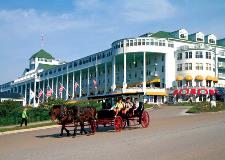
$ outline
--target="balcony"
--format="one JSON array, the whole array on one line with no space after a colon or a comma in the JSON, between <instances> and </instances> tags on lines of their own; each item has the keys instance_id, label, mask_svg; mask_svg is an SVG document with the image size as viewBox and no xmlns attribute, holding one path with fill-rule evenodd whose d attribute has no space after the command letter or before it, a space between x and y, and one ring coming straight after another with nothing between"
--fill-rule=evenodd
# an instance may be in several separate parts
<instances>
[{"instance_id":1,"label":"balcony","mask_svg":"<svg viewBox=\"0 0 225 160\"><path fill-rule=\"evenodd\" d=\"M219 68L225 68L225 62L219 62L218 65Z\"/></svg>"},{"instance_id":2,"label":"balcony","mask_svg":"<svg viewBox=\"0 0 225 160\"><path fill-rule=\"evenodd\" d=\"M225 73L220 73L218 74L219 78L220 79L225 79Z\"/></svg>"}]
</instances>

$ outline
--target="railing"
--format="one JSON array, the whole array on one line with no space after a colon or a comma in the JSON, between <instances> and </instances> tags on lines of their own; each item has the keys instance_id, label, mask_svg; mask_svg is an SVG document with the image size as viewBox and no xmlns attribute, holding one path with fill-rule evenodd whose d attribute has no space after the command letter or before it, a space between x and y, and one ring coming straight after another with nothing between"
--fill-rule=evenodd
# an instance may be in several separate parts
<instances>
[{"instance_id":1,"label":"railing","mask_svg":"<svg viewBox=\"0 0 225 160\"><path fill-rule=\"evenodd\" d=\"M224 67L225 69L225 62L219 62L218 65L218 67Z\"/></svg>"}]
</instances>

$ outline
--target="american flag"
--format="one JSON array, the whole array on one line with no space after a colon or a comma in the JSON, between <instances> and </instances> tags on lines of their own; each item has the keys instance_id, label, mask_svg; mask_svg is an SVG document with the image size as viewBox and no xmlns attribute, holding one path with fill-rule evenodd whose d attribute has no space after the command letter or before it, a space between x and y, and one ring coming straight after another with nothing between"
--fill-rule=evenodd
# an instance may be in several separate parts
<instances>
[{"instance_id":1,"label":"american flag","mask_svg":"<svg viewBox=\"0 0 225 160\"><path fill-rule=\"evenodd\" d=\"M59 94L62 95L63 90L65 90L64 86L60 83Z\"/></svg>"},{"instance_id":2,"label":"american flag","mask_svg":"<svg viewBox=\"0 0 225 160\"><path fill-rule=\"evenodd\" d=\"M43 91L40 89L38 96L39 99L43 94Z\"/></svg>"},{"instance_id":3,"label":"american flag","mask_svg":"<svg viewBox=\"0 0 225 160\"><path fill-rule=\"evenodd\" d=\"M74 86L75 88L75 93L78 86L79 88L79 85L76 81Z\"/></svg>"},{"instance_id":4,"label":"american flag","mask_svg":"<svg viewBox=\"0 0 225 160\"><path fill-rule=\"evenodd\" d=\"M97 89L97 82L94 78L93 82L94 88Z\"/></svg>"},{"instance_id":5,"label":"american flag","mask_svg":"<svg viewBox=\"0 0 225 160\"><path fill-rule=\"evenodd\" d=\"M47 91L46 96L48 97L52 96L53 91L50 87Z\"/></svg>"}]
</instances>

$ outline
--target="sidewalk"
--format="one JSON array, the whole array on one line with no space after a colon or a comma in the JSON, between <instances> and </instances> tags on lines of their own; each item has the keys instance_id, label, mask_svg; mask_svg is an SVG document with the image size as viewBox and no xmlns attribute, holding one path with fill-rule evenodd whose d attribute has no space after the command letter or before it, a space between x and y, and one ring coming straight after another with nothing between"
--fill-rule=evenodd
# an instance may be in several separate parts
<instances>
[{"instance_id":1,"label":"sidewalk","mask_svg":"<svg viewBox=\"0 0 225 160\"><path fill-rule=\"evenodd\" d=\"M4 126L0 127L0 136L2 135L6 135L14 133L19 133L23 132L32 131L43 129L58 127L60 126L55 123L51 121L40 121L42 122L38 122L28 123L28 125L26 126L19 127L21 126L19 125Z\"/></svg>"},{"instance_id":2,"label":"sidewalk","mask_svg":"<svg viewBox=\"0 0 225 160\"><path fill-rule=\"evenodd\" d=\"M53 121L49 120L47 121L31 122L31 123L28 122L27 126L30 126L40 124L50 123ZM3 126L0 126L0 130L1 129L13 128L20 127L20 124L15 125ZM23 125L24 127L24 124Z\"/></svg>"}]
</instances>

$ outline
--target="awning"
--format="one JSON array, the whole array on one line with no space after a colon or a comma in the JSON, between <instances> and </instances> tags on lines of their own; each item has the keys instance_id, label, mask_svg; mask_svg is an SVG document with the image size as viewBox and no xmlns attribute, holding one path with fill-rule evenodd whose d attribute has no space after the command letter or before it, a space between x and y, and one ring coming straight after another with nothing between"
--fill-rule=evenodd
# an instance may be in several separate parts
<instances>
[{"instance_id":1,"label":"awning","mask_svg":"<svg viewBox=\"0 0 225 160\"><path fill-rule=\"evenodd\" d=\"M179 90L177 89L176 88L173 92L173 96L176 96L178 94Z\"/></svg>"},{"instance_id":2,"label":"awning","mask_svg":"<svg viewBox=\"0 0 225 160\"><path fill-rule=\"evenodd\" d=\"M197 90L195 89L197 88L194 88L190 89L190 94L191 94L195 95Z\"/></svg>"},{"instance_id":3,"label":"awning","mask_svg":"<svg viewBox=\"0 0 225 160\"><path fill-rule=\"evenodd\" d=\"M211 81L215 78L211 76L207 76L205 79L209 81Z\"/></svg>"},{"instance_id":4,"label":"awning","mask_svg":"<svg viewBox=\"0 0 225 160\"><path fill-rule=\"evenodd\" d=\"M213 82L217 83L218 82L218 78L217 77L213 77Z\"/></svg>"},{"instance_id":5,"label":"awning","mask_svg":"<svg viewBox=\"0 0 225 160\"><path fill-rule=\"evenodd\" d=\"M153 95L164 96L168 96L166 92L165 91L163 92L146 92L146 95Z\"/></svg>"},{"instance_id":6,"label":"awning","mask_svg":"<svg viewBox=\"0 0 225 160\"><path fill-rule=\"evenodd\" d=\"M204 80L203 76L201 75L197 75L195 78L195 80L201 81Z\"/></svg>"},{"instance_id":7,"label":"awning","mask_svg":"<svg viewBox=\"0 0 225 160\"><path fill-rule=\"evenodd\" d=\"M202 89L198 89L198 90L197 94L202 95L207 95L208 94L208 90L203 88Z\"/></svg>"},{"instance_id":8,"label":"awning","mask_svg":"<svg viewBox=\"0 0 225 160\"><path fill-rule=\"evenodd\" d=\"M183 79L184 78L180 75L177 75L176 77L176 81L182 81Z\"/></svg>"},{"instance_id":9,"label":"awning","mask_svg":"<svg viewBox=\"0 0 225 160\"><path fill-rule=\"evenodd\" d=\"M193 80L192 76L191 75L187 75L183 78L187 81L189 81Z\"/></svg>"},{"instance_id":10,"label":"awning","mask_svg":"<svg viewBox=\"0 0 225 160\"><path fill-rule=\"evenodd\" d=\"M154 79L146 81L146 84L153 83L159 83L160 82L160 78L154 78Z\"/></svg>"},{"instance_id":11,"label":"awning","mask_svg":"<svg viewBox=\"0 0 225 160\"><path fill-rule=\"evenodd\" d=\"M179 94L184 95L190 94L189 93L189 89L180 89L179 92Z\"/></svg>"}]
</instances>

